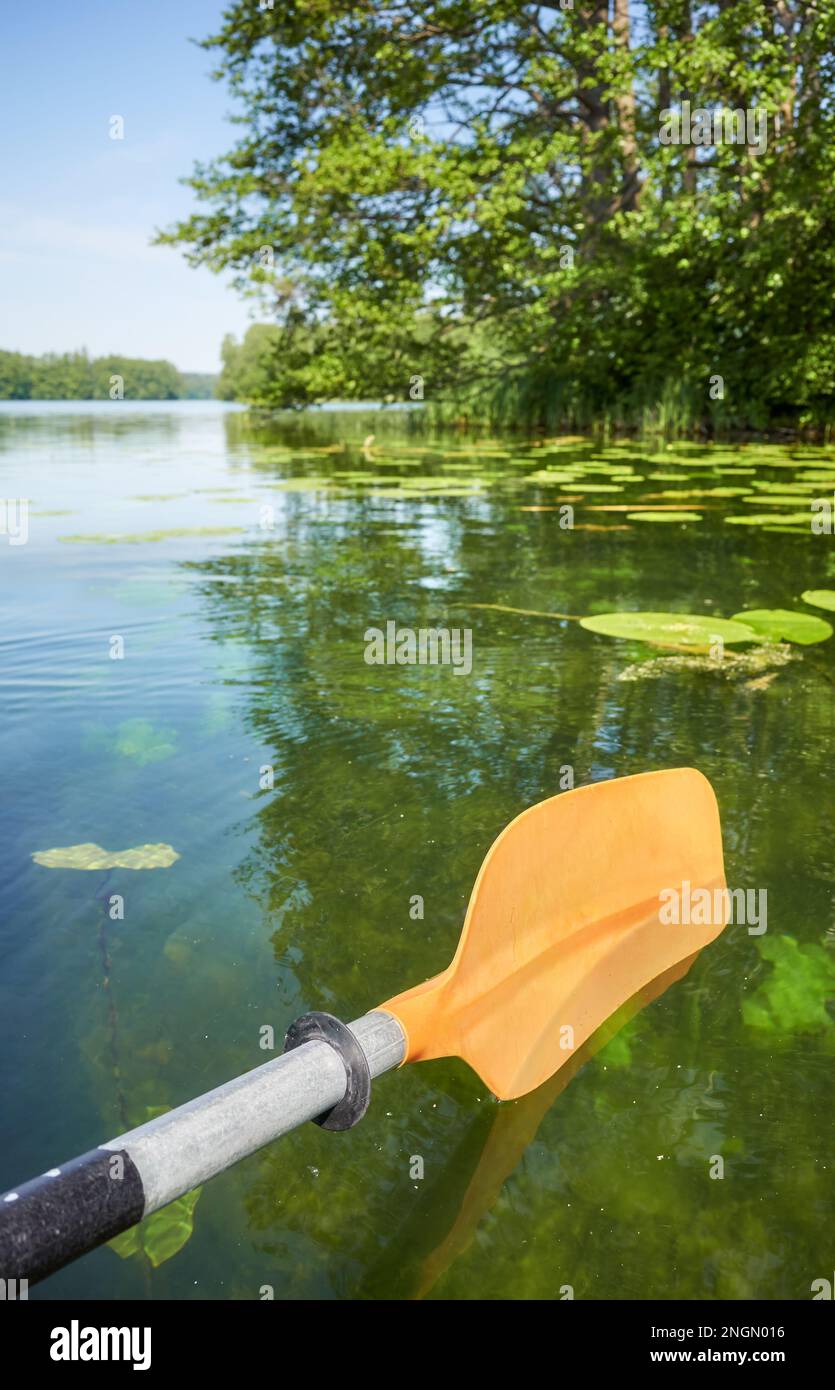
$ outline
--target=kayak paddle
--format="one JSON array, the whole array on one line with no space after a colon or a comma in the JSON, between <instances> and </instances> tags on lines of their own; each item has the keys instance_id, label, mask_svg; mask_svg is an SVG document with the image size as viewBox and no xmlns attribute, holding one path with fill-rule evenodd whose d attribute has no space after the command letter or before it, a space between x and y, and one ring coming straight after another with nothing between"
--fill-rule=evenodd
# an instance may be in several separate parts
<instances>
[{"instance_id":1,"label":"kayak paddle","mask_svg":"<svg viewBox=\"0 0 835 1390\"><path fill-rule=\"evenodd\" d=\"M556 1073L608 1017L646 985L714 940L726 924L727 906L718 808L710 783L695 769L674 769L588 785L541 802L515 818L492 845L477 877L454 959L442 973L386 1002L348 1026L326 1013L307 1013L289 1027L283 1055L4 1194L0 1200L0 1277L34 1282L116 1235L284 1133L311 1119L330 1131L352 1128L369 1106L372 1078L405 1062L456 1055L468 1062L501 1101L524 1096ZM707 922L668 925L660 913L661 894L699 891L722 906Z\"/></svg>"}]
</instances>

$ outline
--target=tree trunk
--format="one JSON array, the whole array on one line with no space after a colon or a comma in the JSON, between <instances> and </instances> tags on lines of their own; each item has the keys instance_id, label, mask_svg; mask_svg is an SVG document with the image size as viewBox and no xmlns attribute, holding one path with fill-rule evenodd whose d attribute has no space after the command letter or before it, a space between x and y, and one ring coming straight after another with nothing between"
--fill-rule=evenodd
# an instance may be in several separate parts
<instances>
[{"instance_id":1,"label":"tree trunk","mask_svg":"<svg viewBox=\"0 0 835 1390\"><path fill-rule=\"evenodd\" d=\"M624 174L620 205L622 209L630 210L635 207L639 188L636 134L635 129L635 96L632 76L630 71L627 87L616 95L615 102L621 141ZM628 58L630 51L630 29L629 0L614 0L612 29L615 45L623 57Z\"/></svg>"}]
</instances>

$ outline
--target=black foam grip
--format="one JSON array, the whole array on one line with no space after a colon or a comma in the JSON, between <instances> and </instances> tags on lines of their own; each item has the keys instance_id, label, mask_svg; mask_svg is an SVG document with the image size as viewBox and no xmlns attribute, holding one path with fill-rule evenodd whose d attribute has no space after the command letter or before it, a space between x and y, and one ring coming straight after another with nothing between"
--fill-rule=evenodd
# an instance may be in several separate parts
<instances>
[{"instance_id":1,"label":"black foam grip","mask_svg":"<svg viewBox=\"0 0 835 1390\"><path fill-rule=\"evenodd\" d=\"M127 1152L95 1149L0 1196L0 1278L24 1278L33 1283L142 1220L145 1198L141 1177Z\"/></svg>"}]
</instances>

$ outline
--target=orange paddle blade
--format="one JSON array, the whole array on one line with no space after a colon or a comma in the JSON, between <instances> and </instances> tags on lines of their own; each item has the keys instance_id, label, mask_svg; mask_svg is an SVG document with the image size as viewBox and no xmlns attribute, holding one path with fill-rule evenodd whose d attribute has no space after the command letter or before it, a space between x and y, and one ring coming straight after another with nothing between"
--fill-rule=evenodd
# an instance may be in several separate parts
<instances>
[{"instance_id":1,"label":"orange paddle blade","mask_svg":"<svg viewBox=\"0 0 835 1390\"><path fill-rule=\"evenodd\" d=\"M695 769L674 769L593 784L541 802L514 819L494 842L478 874L455 957L443 973L379 1006L396 1017L408 1038L407 1062L454 1055L466 1060L500 1099L513 1099L533 1090L559 1069L611 1014L646 983L716 938L728 917L720 823L715 795L707 779ZM687 921L693 901L711 904L697 913L698 925Z\"/></svg>"}]
</instances>

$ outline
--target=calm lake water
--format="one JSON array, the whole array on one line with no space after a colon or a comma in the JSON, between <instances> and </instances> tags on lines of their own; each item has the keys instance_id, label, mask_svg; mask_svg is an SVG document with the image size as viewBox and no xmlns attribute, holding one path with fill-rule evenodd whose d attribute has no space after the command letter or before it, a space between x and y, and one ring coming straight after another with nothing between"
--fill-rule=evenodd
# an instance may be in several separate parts
<instances>
[{"instance_id":1,"label":"calm lake water","mask_svg":"<svg viewBox=\"0 0 835 1390\"><path fill-rule=\"evenodd\" d=\"M835 587L835 538L810 533L809 496L833 495L835 454L809 448L620 446L419 434L406 416L322 412L264 428L215 403L10 405L0 410L0 496L30 499L28 543L14 546L2 535L2 825L0 1059L1 1190L266 1060L258 1040L310 1008L353 1018L449 962L478 866L498 831L525 806L557 792L570 767L576 784L658 768L695 764L713 781L721 807L729 884L768 891L765 936L732 924L680 979L584 1061L520 1102L499 1105L463 1062L428 1062L379 1079L367 1119L348 1135L306 1126L203 1187L190 1220L147 1241L155 1256L103 1248L42 1284L33 1297L258 1299L265 1284L280 1298L541 1298L670 1298L809 1299L812 1280L832 1275L835 940L833 936L833 640L754 659L726 674L691 668L672 653L587 632L576 621L505 611L582 615L624 608L730 616L744 608L803 608L803 590ZM471 628L474 670L366 665L364 631L387 623ZM165 842L180 855L171 868L83 871L37 865L33 853L90 842L115 850ZM696 519L658 524L628 518L639 505L693 511ZM124 920L109 920L110 895L124 896ZM768 525L729 523L727 517L778 517ZM414 894L425 900L422 921L409 915Z\"/></svg>"}]
</instances>

